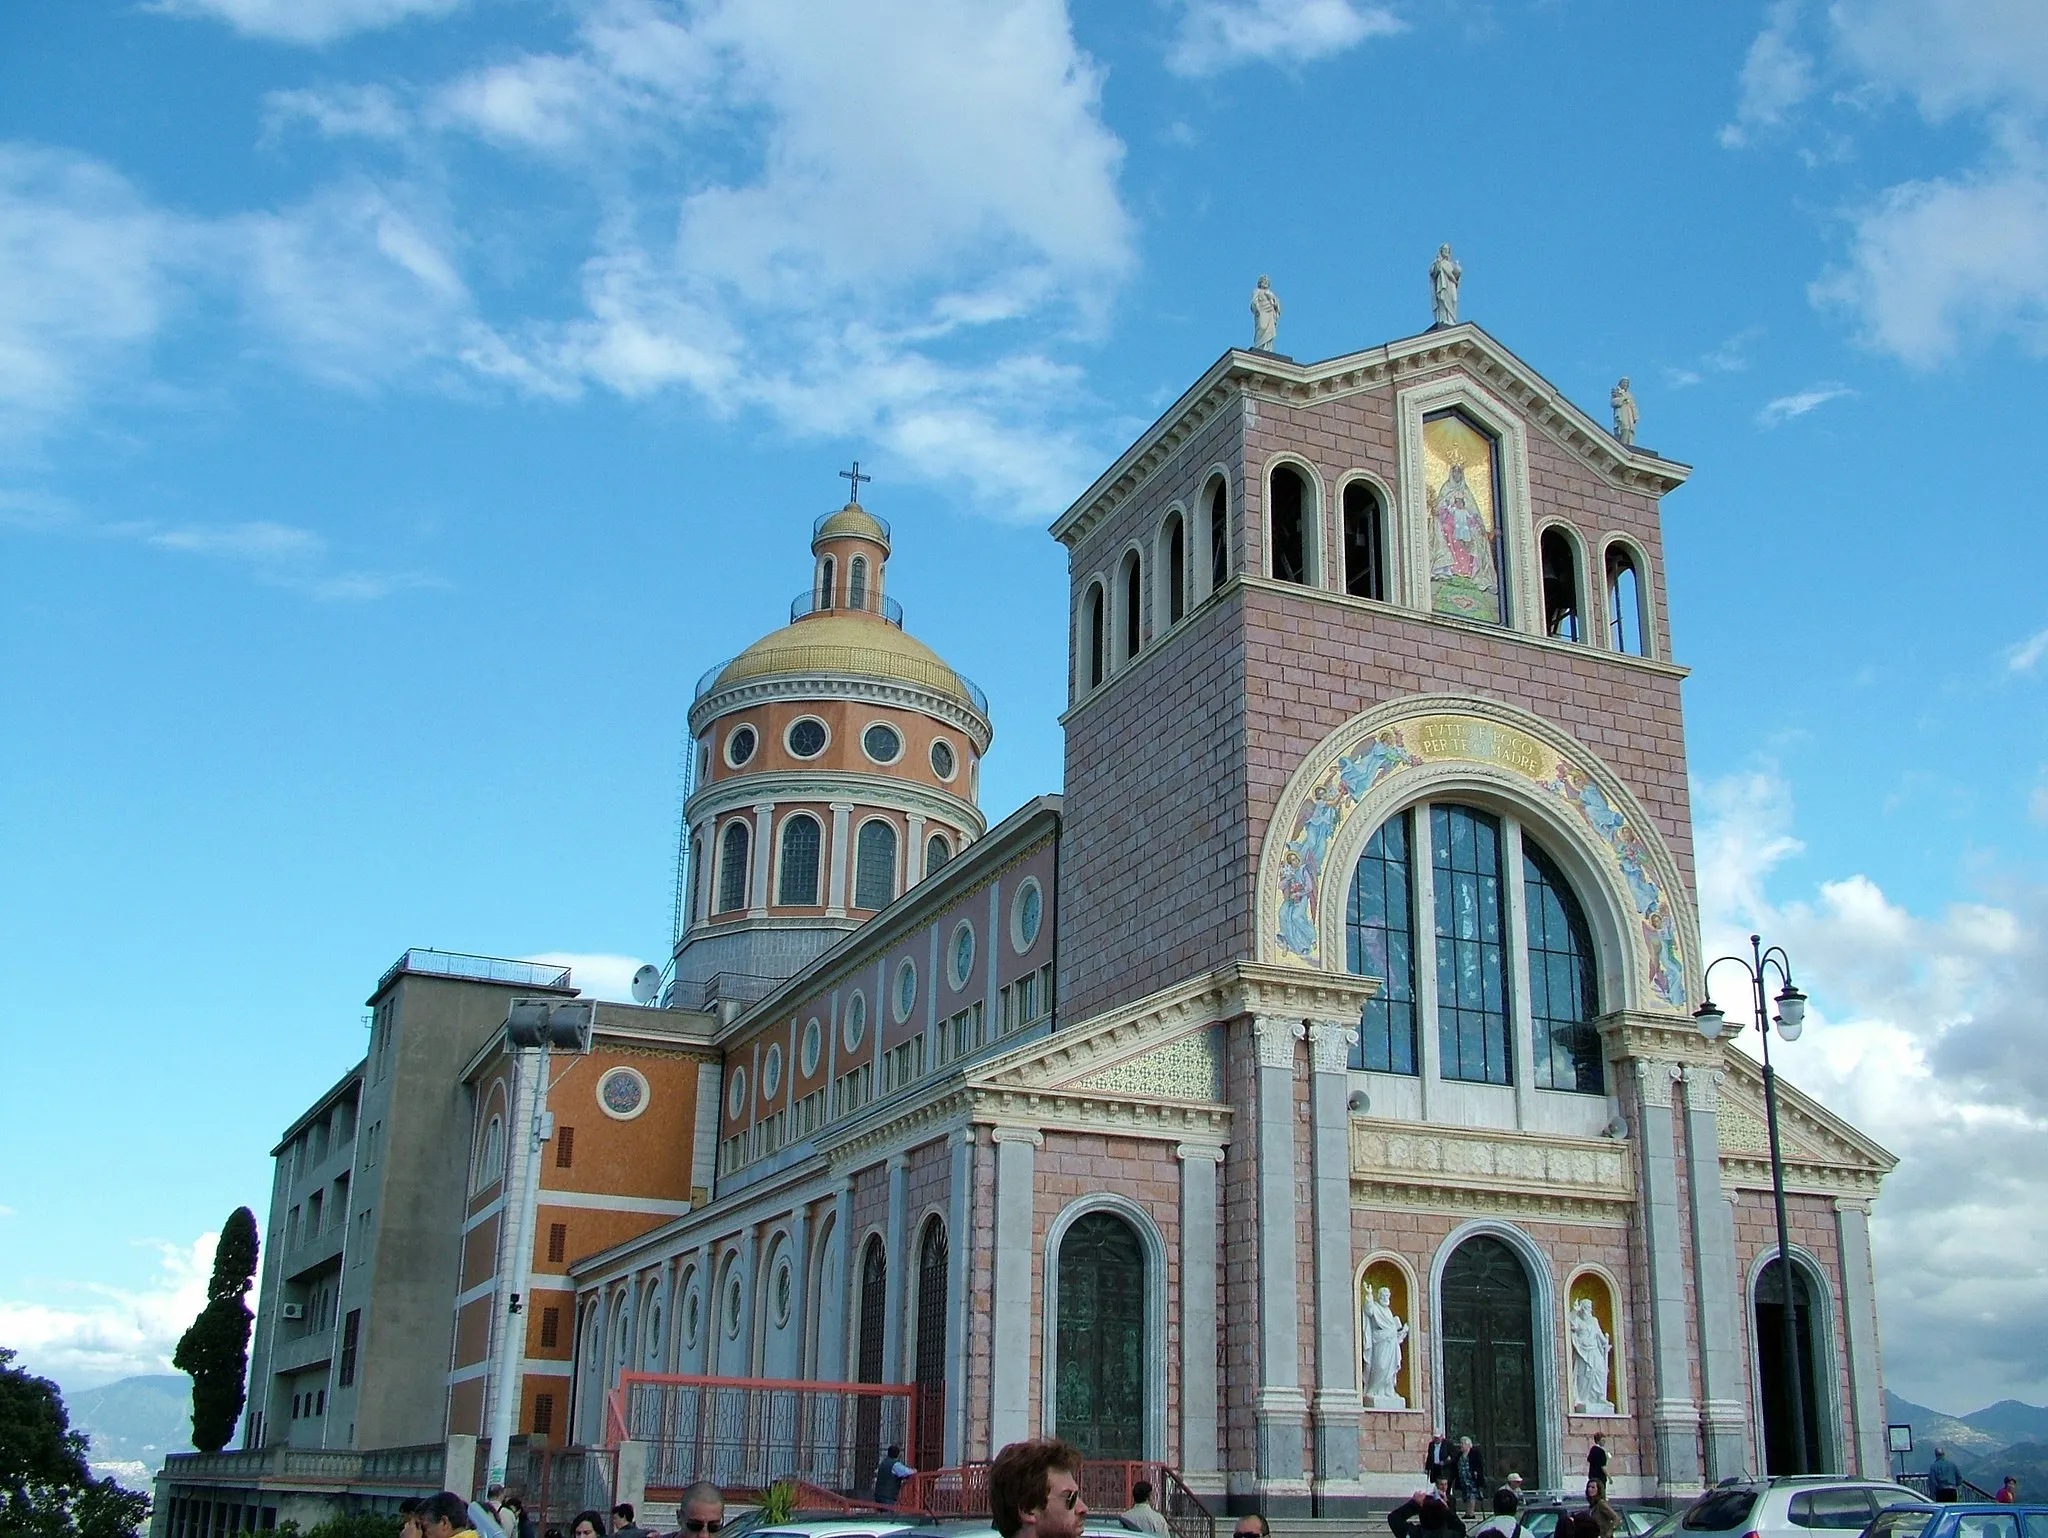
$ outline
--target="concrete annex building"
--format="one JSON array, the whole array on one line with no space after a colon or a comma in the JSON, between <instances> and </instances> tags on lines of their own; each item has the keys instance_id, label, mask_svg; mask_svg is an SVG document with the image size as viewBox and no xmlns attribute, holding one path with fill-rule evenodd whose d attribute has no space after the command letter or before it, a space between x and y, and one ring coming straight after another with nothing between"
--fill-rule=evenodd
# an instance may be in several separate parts
<instances>
[{"instance_id":1,"label":"concrete annex building","mask_svg":"<svg viewBox=\"0 0 2048 1538\"><path fill-rule=\"evenodd\" d=\"M891 530L856 500L818 522L792 622L706 675L689 714L698 748L686 895L666 1009L604 1006L597 1051L553 1092L521 1382L498 1389L489 1374L508 1258L497 1226L515 1063L479 1028L426 1088L463 1111L473 1165L450 1195L433 1396L446 1417L405 1439L484 1430L492 1393L517 1393L517 1431L560 1443L602 1439L605 1395L623 1370L919 1384L921 1467L983 1459L1010 1439L1056 1430L1094 1455L1165 1461L1220 1507L1326 1512L1412 1490L1432 1428L1474 1435L1494 1471L1559 1486L1603 1431L1625 1496L1681 1496L1722 1475L1782 1465L1789 1427L1760 1080L1751 1059L1693 1029L1702 990L1682 721L1659 518L1687 468L1619 441L1469 322L1318 363L1228 351L1054 523L1072 572L1065 786L987 827L975 790L993 721L981 693L904 629L890 590ZM1892 1157L1810 1098L1781 1085L1808 1438L1818 1467L1879 1474L1886 1466L1868 1216ZM1379 1296L1408 1332L1397 1364L1368 1389L1361 1310ZM1589 1315L1612 1346L1594 1383L1573 1359L1572 1319ZM374 1288L350 1349L368 1363L381 1348ZM250 1441L278 1440L274 1388ZM498 1005L517 988L471 977Z\"/></svg>"}]
</instances>

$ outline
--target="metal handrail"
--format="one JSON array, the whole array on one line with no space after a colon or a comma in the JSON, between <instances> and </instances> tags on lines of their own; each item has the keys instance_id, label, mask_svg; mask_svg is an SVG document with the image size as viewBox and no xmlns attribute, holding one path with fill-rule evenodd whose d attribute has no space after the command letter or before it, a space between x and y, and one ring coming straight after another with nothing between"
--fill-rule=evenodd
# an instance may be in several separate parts
<instances>
[{"instance_id":1,"label":"metal handrail","mask_svg":"<svg viewBox=\"0 0 2048 1538\"><path fill-rule=\"evenodd\" d=\"M789 618L792 624L811 615L864 614L880 618L900 630L903 626L903 610L900 602L876 592L865 592L857 602L836 603L831 601L831 595L821 595L811 589L797 595L790 603Z\"/></svg>"},{"instance_id":2,"label":"metal handrail","mask_svg":"<svg viewBox=\"0 0 2048 1538\"><path fill-rule=\"evenodd\" d=\"M481 981L509 983L524 987L570 989L571 969L516 960L447 952L418 947L408 949L380 978L376 991L380 993L401 974L408 973Z\"/></svg>"}]
</instances>

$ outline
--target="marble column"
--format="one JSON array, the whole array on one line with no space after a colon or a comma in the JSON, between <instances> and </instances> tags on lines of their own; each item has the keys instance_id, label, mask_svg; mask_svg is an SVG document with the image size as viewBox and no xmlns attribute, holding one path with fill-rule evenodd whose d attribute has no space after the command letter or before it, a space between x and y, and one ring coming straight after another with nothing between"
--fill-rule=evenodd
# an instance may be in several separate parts
<instances>
[{"instance_id":1,"label":"marble column","mask_svg":"<svg viewBox=\"0 0 2048 1538\"><path fill-rule=\"evenodd\" d=\"M1638 1126L1636 1130L1642 1180L1640 1201L1650 1282L1649 1314L1652 1349L1652 1427L1656 1470L1660 1492L1670 1499L1697 1493L1702 1475L1698 1438L1699 1408L1692 1396L1690 1351L1677 1179L1673 1085L1680 1069L1674 1063L1634 1058Z\"/></svg>"},{"instance_id":2,"label":"marble column","mask_svg":"<svg viewBox=\"0 0 2048 1538\"><path fill-rule=\"evenodd\" d=\"M1268 1515L1308 1515L1310 1508L1303 1426L1307 1405L1299 1385L1295 1078L1296 1044L1305 1034L1301 1021L1261 1016L1252 1022L1257 1056L1257 1214L1259 1245L1259 1382L1254 1401L1254 1463L1262 1506Z\"/></svg>"},{"instance_id":3,"label":"marble column","mask_svg":"<svg viewBox=\"0 0 2048 1538\"><path fill-rule=\"evenodd\" d=\"M770 895L770 875L773 862L773 834L772 817L775 803L763 801L752 805L755 821L750 907L753 916L765 914Z\"/></svg>"},{"instance_id":4,"label":"marble column","mask_svg":"<svg viewBox=\"0 0 2048 1538\"><path fill-rule=\"evenodd\" d=\"M708 1242L698 1248L696 1284L699 1299L697 1352L698 1360L692 1371L707 1374L715 1372L719 1308L716 1266L718 1251L716 1246Z\"/></svg>"},{"instance_id":5,"label":"marble column","mask_svg":"<svg viewBox=\"0 0 2048 1538\"><path fill-rule=\"evenodd\" d=\"M1360 1482L1360 1426L1362 1406L1357 1339L1358 1306L1352 1283L1353 1250L1350 1205L1350 1128L1348 1067L1358 1031L1344 1021L1318 1021L1308 1027L1311 1067L1312 1180L1315 1241L1314 1262L1316 1391L1314 1401L1315 1504L1317 1516L1362 1512L1365 1493Z\"/></svg>"},{"instance_id":6,"label":"marble column","mask_svg":"<svg viewBox=\"0 0 2048 1538\"><path fill-rule=\"evenodd\" d=\"M1848 1469L1869 1478L1887 1478L1889 1473L1873 1270L1869 1232L1869 1202L1857 1198L1837 1198L1834 1203L1838 1231L1841 1296L1847 1352L1852 1446L1844 1462Z\"/></svg>"},{"instance_id":7,"label":"marble column","mask_svg":"<svg viewBox=\"0 0 2048 1538\"><path fill-rule=\"evenodd\" d=\"M1706 1482L1744 1473L1747 1468L1747 1385L1739 1311L1741 1295L1731 1211L1722 1186L1718 1141L1717 1092L1725 1071L1697 1063L1684 1067L1686 1147L1701 1388L1700 1430Z\"/></svg>"},{"instance_id":8,"label":"marble column","mask_svg":"<svg viewBox=\"0 0 2048 1538\"><path fill-rule=\"evenodd\" d=\"M905 1303L915 1290L905 1283L916 1264L904 1231L907 1156L900 1152L890 1155L887 1165L888 1191L885 1231L889 1259L886 1271L883 1345L884 1381L907 1384L911 1376L903 1363Z\"/></svg>"},{"instance_id":9,"label":"marble column","mask_svg":"<svg viewBox=\"0 0 2048 1538\"><path fill-rule=\"evenodd\" d=\"M1031 1315L1033 1286L1035 1153L1043 1144L1043 1134L1025 1127L996 1127L992 1133L995 1158L994 1288L990 1374L990 1442L993 1449L1031 1436L1033 1420L1030 1401Z\"/></svg>"},{"instance_id":10,"label":"marble column","mask_svg":"<svg viewBox=\"0 0 2048 1538\"><path fill-rule=\"evenodd\" d=\"M925 877L924 832L926 819L922 813L907 813L906 818L907 833L905 856L905 889L915 885Z\"/></svg>"},{"instance_id":11,"label":"marble column","mask_svg":"<svg viewBox=\"0 0 2048 1538\"><path fill-rule=\"evenodd\" d=\"M971 1126L958 1129L949 1140L950 1180L947 1216L947 1308L945 1354L947 1366L946 1401L944 1413L944 1461L949 1468L963 1463L967 1423L968 1341L967 1313L970 1305L972 1188L976 1137Z\"/></svg>"},{"instance_id":12,"label":"marble column","mask_svg":"<svg viewBox=\"0 0 2048 1538\"><path fill-rule=\"evenodd\" d=\"M846 917L847 880L849 864L850 815L854 804L847 801L834 801L827 803L831 814L831 845L829 857L829 881L827 897L827 917Z\"/></svg>"},{"instance_id":13,"label":"marble column","mask_svg":"<svg viewBox=\"0 0 2048 1538\"><path fill-rule=\"evenodd\" d=\"M1214 1145L1182 1143L1177 1148L1181 1175L1180 1290L1181 1420L1180 1472L1199 1493L1220 1492L1220 1407L1217 1374L1218 1176L1224 1150Z\"/></svg>"},{"instance_id":14,"label":"marble column","mask_svg":"<svg viewBox=\"0 0 2048 1538\"><path fill-rule=\"evenodd\" d=\"M848 1316L848 1280L854 1262L853 1207L853 1181L842 1177L835 1194L833 1237L829 1242L838 1246L837 1260L821 1278L819 1340L815 1370L818 1377L830 1381L849 1381L854 1375L849 1369L847 1338Z\"/></svg>"},{"instance_id":15,"label":"marble column","mask_svg":"<svg viewBox=\"0 0 2048 1538\"><path fill-rule=\"evenodd\" d=\"M799 1201L793 1210L790 1226L790 1255L792 1270L792 1294L790 1316L787 1326L794 1336L794 1359L796 1375L801 1376L813 1332L806 1305L812 1266L808 1249L809 1227L809 1201ZM774 1301L770 1299L770 1320L774 1318ZM774 1278L770 1277L767 1285L774 1287Z\"/></svg>"}]
</instances>

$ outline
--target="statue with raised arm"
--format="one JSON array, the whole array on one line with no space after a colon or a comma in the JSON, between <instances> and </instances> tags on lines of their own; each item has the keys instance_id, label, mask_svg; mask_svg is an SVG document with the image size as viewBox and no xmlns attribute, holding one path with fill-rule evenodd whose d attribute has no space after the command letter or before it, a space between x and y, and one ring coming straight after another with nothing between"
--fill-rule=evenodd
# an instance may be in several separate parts
<instances>
[{"instance_id":1,"label":"statue with raised arm","mask_svg":"<svg viewBox=\"0 0 2048 1538\"><path fill-rule=\"evenodd\" d=\"M1613 1414L1615 1409L1608 1395L1612 1343L1595 1314L1592 1301L1582 1296L1573 1302L1569 1322L1571 1353L1572 1411L1581 1414Z\"/></svg>"},{"instance_id":2,"label":"statue with raised arm","mask_svg":"<svg viewBox=\"0 0 2048 1538\"><path fill-rule=\"evenodd\" d=\"M1268 276L1261 274L1251 297L1250 308L1255 320L1252 350L1271 352L1277 335L1277 325L1282 306L1271 288Z\"/></svg>"},{"instance_id":3,"label":"statue with raised arm","mask_svg":"<svg viewBox=\"0 0 2048 1538\"><path fill-rule=\"evenodd\" d=\"M1453 257L1451 246L1447 243L1441 245L1430 270L1433 300L1433 318L1435 326L1449 326L1457 323L1459 288L1462 276L1462 268Z\"/></svg>"},{"instance_id":4,"label":"statue with raised arm","mask_svg":"<svg viewBox=\"0 0 2048 1538\"><path fill-rule=\"evenodd\" d=\"M1639 417L1638 407L1631 390L1629 376L1623 376L1612 390L1610 396L1613 413L1613 434L1625 447L1634 445Z\"/></svg>"},{"instance_id":5,"label":"statue with raised arm","mask_svg":"<svg viewBox=\"0 0 2048 1538\"><path fill-rule=\"evenodd\" d=\"M1365 1357L1365 1404L1372 1409L1405 1409L1406 1401L1397 1389L1404 1344L1410 1329L1391 1308L1391 1290L1382 1285L1376 1291L1368 1288L1363 1314L1366 1338Z\"/></svg>"}]
</instances>

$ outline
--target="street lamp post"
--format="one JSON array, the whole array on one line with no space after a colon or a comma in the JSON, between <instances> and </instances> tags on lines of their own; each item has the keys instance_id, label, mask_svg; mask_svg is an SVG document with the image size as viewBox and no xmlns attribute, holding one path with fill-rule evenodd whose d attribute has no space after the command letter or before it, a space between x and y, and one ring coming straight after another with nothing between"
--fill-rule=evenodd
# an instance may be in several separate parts
<instances>
[{"instance_id":1,"label":"street lamp post","mask_svg":"<svg viewBox=\"0 0 2048 1538\"><path fill-rule=\"evenodd\" d=\"M1797 1348L1794 1278L1792 1270L1774 1073L1768 1044L1774 1022L1786 1043L1796 1041L1803 1028L1806 997L1793 982L1788 958L1781 947L1762 948L1760 936L1751 935L1752 956L1726 955L1709 964L1703 976L1703 985L1715 967L1731 962L1747 974L1752 986L1754 1019L1762 1040L1762 1069L1778 1243L1779 1280L1783 1295L1781 1348L1789 1383L1789 1414L1794 1473L1806 1473L1809 1461L1806 1440L1804 1374ZM1726 1014L1714 1004L1709 988L1707 1000L1694 1012L1697 1027L1706 1040L1717 1040L1725 1030ZM1775 1000L1778 1012L1773 1016L1766 999L1766 976L1775 967L1783 985Z\"/></svg>"}]
</instances>

